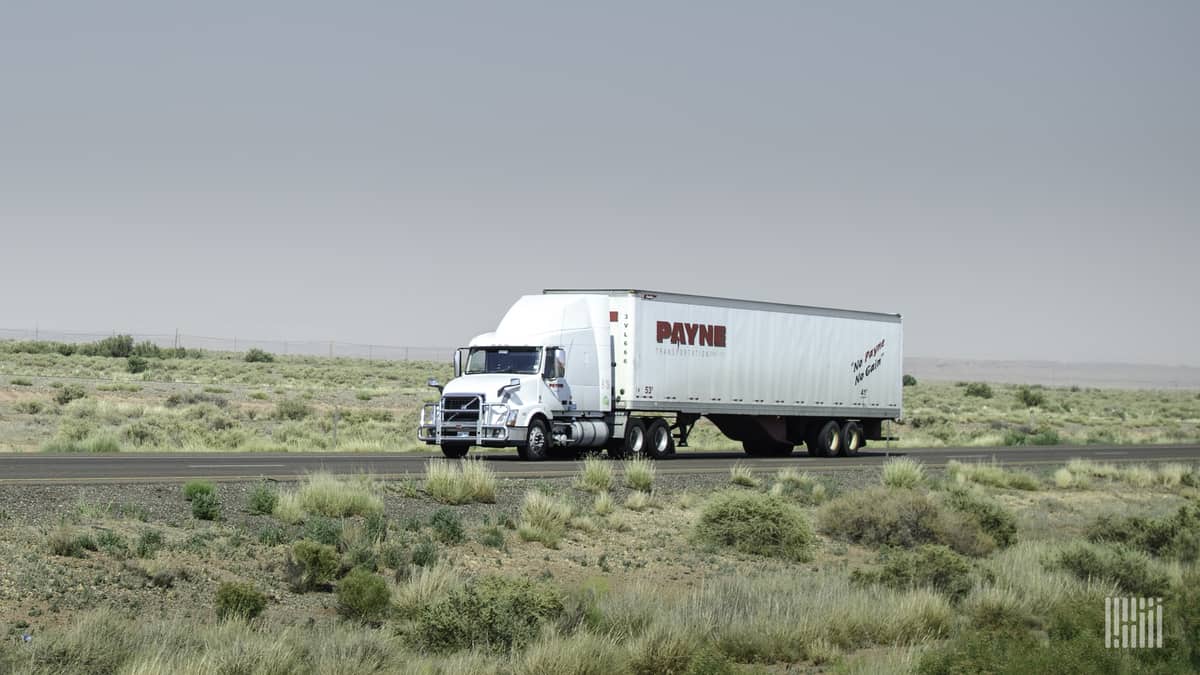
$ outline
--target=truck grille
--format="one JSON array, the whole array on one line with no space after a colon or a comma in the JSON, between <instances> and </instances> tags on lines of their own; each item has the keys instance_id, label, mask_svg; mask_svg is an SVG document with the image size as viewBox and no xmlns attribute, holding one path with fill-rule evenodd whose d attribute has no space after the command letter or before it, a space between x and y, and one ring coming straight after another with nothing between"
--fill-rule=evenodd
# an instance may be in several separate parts
<instances>
[{"instance_id":1,"label":"truck grille","mask_svg":"<svg viewBox=\"0 0 1200 675\"><path fill-rule=\"evenodd\" d=\"M443 422L469 423L473 424L478 421L480 413L480 397L474 396L447 396L442 399Z\"/></svg>"}]
</instances>

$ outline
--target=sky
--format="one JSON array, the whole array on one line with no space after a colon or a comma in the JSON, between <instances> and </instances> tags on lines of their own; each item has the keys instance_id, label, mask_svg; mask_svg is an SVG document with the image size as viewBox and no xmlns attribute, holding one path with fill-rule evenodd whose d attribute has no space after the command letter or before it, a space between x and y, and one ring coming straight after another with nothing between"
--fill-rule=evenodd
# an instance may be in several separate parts
<instances>
[{"instance_id":1,"label":"sky","mask_svg":"<svg viewBox=\"0 0 1200 675\"><path fill-rule=\"evenodd\" d=\"M907 355L1199 365L1200 119L1200 3L1192 2L621 2L114 2L4 2L0 17L0 328L48 327L452 347L492 328L517 296L551 287L637 288L902 313Z\"/></svg>"}]
</instances>

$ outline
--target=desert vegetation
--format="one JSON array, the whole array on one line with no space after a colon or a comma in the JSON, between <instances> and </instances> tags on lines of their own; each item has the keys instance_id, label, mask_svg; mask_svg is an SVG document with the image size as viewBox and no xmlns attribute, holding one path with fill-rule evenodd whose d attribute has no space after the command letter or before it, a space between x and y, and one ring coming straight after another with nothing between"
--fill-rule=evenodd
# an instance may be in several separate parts
<instances>
[{"instance_id":1,"label":"desert vegetation","mask_svg":"<svg viewBox=\"0 0 1200 675\"><path fill-rule=\"evenodd\" d=\"M398 451L424 449L414 440L419 408L433 393L424 383L430 377L449 379L447 364L278 355L257 350L241 353L167 349L117 336L90 345L0 341L0 451L111 452L148 451ZM1200 398L1188 391L1131 391L967 383L920 382L905 380L905 418L891 427L900 447L937 446L997 446L1191 442L1200 439ZM691 449L738 450L740 445L720 435L712 425L702 419L691 436Z\"/></svg>"},{"instance_id":2,"label":"desert vegetation","mask_svg":"<svg viewBox=\"0 0 1200 675\"><path fill-rule=\"evenodd\" d=\"M1176 463L1134 467L1076 461L1022 473L990 465L962 465L940 470L909 463L812 475L789 468L732 485L728 474L655 476L648 490L629 486L581 461L575 476L536 480L489 477L489 499L462 499L471 469L447 472L448 489L366 475L313 474L290 486L259 481L126 486L0 486L0 562L8 575L0 587L0 672L91 672L770 673L1194 672L1200 659L1194 631L1200 630L1200 467ZM1104 597L1122 594L1164 597L1166 642L1162 650L1106 650L1103 646ZM219 503L219 517L207 520L193 510L210 495Z\"/></svg>"}]
</instances>

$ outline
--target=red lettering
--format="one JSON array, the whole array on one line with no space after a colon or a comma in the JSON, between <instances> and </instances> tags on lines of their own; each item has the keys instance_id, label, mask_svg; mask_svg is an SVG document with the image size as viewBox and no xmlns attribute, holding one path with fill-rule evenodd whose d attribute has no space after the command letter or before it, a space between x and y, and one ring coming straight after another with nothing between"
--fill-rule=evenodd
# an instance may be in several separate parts
<instances>
[{"instance_id":1,"label":"red lettering","mask_svg":"<svg viewBox=\"0 0 1200 675\"><path fill-rule=\"evenodd\" d=\"M686 324L687 335L688 341L686 342L690 345L695 345L695 338L700 325L696 324Z\"/></svg>"},{"instance_id":2,"label":"red lettering","mask_svg":"<svg viewBox=\"0 0 1200 675\"><path fill-rule=\"evenodd\" d=\"M713 342L713 326L709 325L699 325L699 346L712 346Z\"/></svg>"},{"instance_id":3,"label":"red lettering","mask_svg":"<svg viewBox=\"0 0 1200 675\"><path fill-rule=\"evenodd\" d=\"M672 332L670 323L662 321L657 321L656 332L657 342L661 343L666 339L670 338Z\"/></svg>"},{"instance_id":4,"label":"red lettering","mask_svg":"<svg viewBox=\"0 0 1200 675\"><path fill-rule=\"evenodd\" d=\"M686 342L685 331L683 324L678 322L673 325L671 337L672 344L683 344Z\"/></svg>"},{"instance_id":5,"label":"red lettering","mask_svg":"<svg viewBox=\"0 0 1200 675\"><path fill-rule=\"evenodd\" d=\"M722 348L726 346L726 326L717 325L713 327L713 346Z\"/></svg>"}]
</instances>

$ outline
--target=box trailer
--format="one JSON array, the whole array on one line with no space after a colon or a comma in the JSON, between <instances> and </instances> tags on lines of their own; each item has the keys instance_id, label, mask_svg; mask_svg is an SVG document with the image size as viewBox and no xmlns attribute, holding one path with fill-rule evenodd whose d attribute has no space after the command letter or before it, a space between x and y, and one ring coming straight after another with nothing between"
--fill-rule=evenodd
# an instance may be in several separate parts
<instances>
[{"instance_id":1,"label":"box trailer","mask_svg":"<svg viewBox=\"0 0 1200 675\"><path fill-rule=\"evenodd\" d=\"M882 421L899 418L902 408L902 327L900 315L636 290L554 290L521 297L507 312L495 331L478 336L453 356L455 377L443 386L432 379L442 396L422 409L417 436L452 457L463 457L471 446L515 447L524 459L544 459L559 448L569 452L603 448L614 458L635 454L664 459L686 444L695 423L704 416L752 456L784 456L801 444L814 456L853 455L869 441L883 439Z\"/></svg>"}]
</instances>

